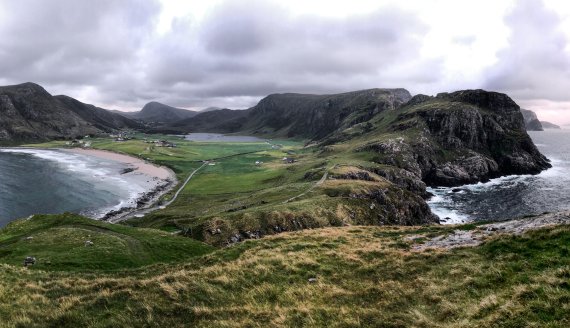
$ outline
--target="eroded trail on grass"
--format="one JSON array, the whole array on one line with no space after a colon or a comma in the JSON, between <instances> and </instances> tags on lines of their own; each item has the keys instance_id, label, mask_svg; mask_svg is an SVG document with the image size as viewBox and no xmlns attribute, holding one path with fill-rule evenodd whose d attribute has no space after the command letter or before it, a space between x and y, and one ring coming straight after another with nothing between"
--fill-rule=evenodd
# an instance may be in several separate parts
<instances>
[{"instance_id":1,"label":"eroded trail on grass","mask_svg":"<svg viewBox=\"0 0 570 328\"><path fill-rule=\"evenodd\" d=\"M528 231L556 225L565 225L570 224L570 211L565 212L549 213L534 217L481 225L475 227L471 230L454 230L451 234L434 237L412 247L413 250L438 249L449 249L468 246L478 246L491 237L502 234L520 235ZM426 237L425 235L412 235L405 238L412 241L420 240Z\"/></svg>"},{"instance_id":2,"label":"eroded trail on grass","mask_svg":"<svg viewBox=\"0 0 570 328\"><path fill-rule=\"evenodd\" d=\"M284 204L288 203L305 195L311 191L318 186L324 183L328 177L329 171L332 167L330 169L326 169L325 172L319 181L318 181L308 189L304 192L298 195L288 199L283 202L283 204Z\"/></svg>"}]
</instances>

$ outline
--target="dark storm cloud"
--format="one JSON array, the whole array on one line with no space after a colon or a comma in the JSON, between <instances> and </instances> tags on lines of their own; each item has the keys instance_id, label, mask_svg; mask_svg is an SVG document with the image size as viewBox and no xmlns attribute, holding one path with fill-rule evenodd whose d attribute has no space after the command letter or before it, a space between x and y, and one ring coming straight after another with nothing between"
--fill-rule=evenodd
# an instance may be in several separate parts
<instances>
[{"instance_id":1,"label":"dark storm cloud","mask_svg":"<svg viewBox=\"0 0 570 328\"><path fill-rule=\"evenodd\" d=\"M506 18L505 22L511 30L508 47L499 52L497 63L488 70L486 88L503 91L516 98L522 100L539 98L562 101L570 101L570 54L568 50L568 40L561 28L561 19L556 12L545 7L544 3L539 0L527 0L517 2L517 6L513 10Z\"/></svg>"},{"instance_id":2,"label":"dark storm cloud","mask_svg":"<svg viewBox=\"0 0 570 328\"><path fill-rule=\"evenodd\" d=\"M2 16L0 23L0 63L1 79L15 83L25 81L33 81L47 86L56 85L75 87L79 85L102 86L111 81L113 77L122 75L124 69L129 71L138 51L147 37L153 31L155 16L160 12L160 7L152 1L138 1L134 0L120 1L107 0L89 1L64 0L54 1L27 0L3 1L0 5Z\"/></svg>"},{"instance_id":3,"label":"dark storm cloud","mask_svg":"<svg viewBox=\"0 0 570 328\"><path fill-rule=\"evenodd\" d=\"M229 2L220 7L210 16L202 27L199 36L201 42L209 53L222 55L233 56L243 55L255 52L269 45L273 42L279 42L279 40L275 40L273 36L281 26L274 23L286 19L281 12L274 11L274 7L267 3L255 3L253 8L249 6L244 2Z\"/></svg>"},{"instance_id":4,"label":"dark storm cloud","mask_svg":"<svg viewBox=\"0 0 570 328\"><path fill-rule=\"evenodd\" d=\"M162 92L166 101L170 98L185 99L179 95L172 95L172 86L177 86L176 92L183 92L196 103L181 102L173 105L188 106L225 105L213 103L209 100L227 97L248 97L256 99L273 92L303 92L314 93L333 92L376 87L399 87L415 83L414 78L421 77L420 83L428 83L438 79L440 62L436 60L422 60L419 55L421 41L427 30L414 14L392 7L383 8L371 13L343 18L326 18L313 15L293 16L277 4L233 1L220 5L198 26L190 21L177 21L171 32L153 45L149 75L149 81L157 83L153 88ZM400 85L392 85L395 80Z\"/></svg>"},{"instance_id":5,"label":"dark storm cloud","mask_svg":"<svg viewBox=\"0 0 570 328\"><path fill-rule=\"evenodd\" d=\"M139 108L151 99L182 107L228 106L243 107L250 105L269 93L288 92L327 93L377 87L405 87L429 84L440 79L442 61L438 59L423 59L420 53L423 38L429 29L414 14L395 7L383 7L373 12L341 18L328 18L316 15L292 15L288 9L272 2L228 1L218 4L198 22L191 17L176 18L165 35L154 32L161 8L156 2L131 0L121 1L106 0L94 1L60 0L56 1L22 0L0 2L1 17L0 24L0 83L38 82L54 93L64 93L99 105L127 108ZM88 93L90 99L82 99Z\"/></svg>"}]
</instances>

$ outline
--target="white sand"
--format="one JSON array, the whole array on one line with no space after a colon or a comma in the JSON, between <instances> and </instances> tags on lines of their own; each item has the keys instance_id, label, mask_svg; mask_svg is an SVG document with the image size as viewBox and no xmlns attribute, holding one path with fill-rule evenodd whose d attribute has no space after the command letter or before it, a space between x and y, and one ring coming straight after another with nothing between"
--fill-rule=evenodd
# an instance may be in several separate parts
<instances>
[{"instance_id":1,"label":"white sand","mask_svg":"<svg viewBox=\"0 0 570 328\"><path fill-rule=\"evenodd\" d=\"M93 149L73 148L64 150L79 154L87 155L120 162L128 165L135 169L135 171L146 175L164 180L170 180L174 181L176 178L174 172L168 168L151 164L141 159L134 157L109 151Z\"/></svg>"}]
</instances>

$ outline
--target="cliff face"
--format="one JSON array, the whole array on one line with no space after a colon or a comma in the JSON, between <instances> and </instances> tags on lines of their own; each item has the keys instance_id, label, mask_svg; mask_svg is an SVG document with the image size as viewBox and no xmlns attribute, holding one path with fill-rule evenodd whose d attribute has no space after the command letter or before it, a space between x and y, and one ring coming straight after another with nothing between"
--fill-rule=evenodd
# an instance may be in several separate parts
<instances>
[{"instance_id":1,"label":"cliff face","mask_svg":"<svg viewBox=\"0 0 570 328\"><path fill-rule=\"evenodd\" d=\"M108 113L93 106L81 103L71 98L62 96L55 97L51 95L40 86L32 83L25 83L19 85L0 87L0 141L8 142L15 141L26 141L70 138L92 134L96 134L115 129L134 126L129 121L115 114Z\"/></svg>"},{"instance_id":2,"label":"cliff face","mask_svg":"<svg viewBox=\"0 0 570 328\"><path fill-rule=\"evenodd\" d=\"M370 89L339 94L323 95L299 94L291 93L270 95L264 98L255 106L249 109L241 111L217 110L199 114L192 118L170 124L170 128L186 132L205 132L261 134L276 137L293 137L317 140L324 138L339 129L343 129L369 120L382 111L393 110L409 100L412 96L406 89Z\"/></svg>"},{"instance_id":3,"label":"cliff face","mask_svg":"<svg viewBox=\"0 0 570 328\"><path fill-rule=\"evenodd\" d=\"M539 121L537 115L533 111L524 109L520 109L523 116L525 125L527 131L543 131L544 129L542 125L542 122Z\"/></svg>"},{"instance_id":4,"label":"cliff face","mask_svg":"<svg viewBox=\"0 0 570 328\"><path fill-rule=\"evenodd\" d=\"M397 131L403 134L416 133L413 139L375 143L367 146L381 153L380 162L402 167L413 173L429 185L453 186L481 181L504 175L517 174L536 174L551 166L548 160L539 152L526 132L522 115L519 106L506 95L482 90L467 90L446 94L440 94L436 97L416 96L405 106L400 109L401 112L391 126L392 131ZM393 158L400 158L397 164Z\"/></svg>"},{"instance_id":5,"label":"cliff face","mask_svg":"<svg viewBox=\"0 0 570 328\"><path fill-rule=\"evenodd\" d=\"M261 133L272 133L279 136L293 137L293 136L309 138L318 140L327 136L338 129L347 128L356 124L368 121L382 111L393 110L409 100L412 96L406 89L371 89L340 94L330 95L277 94L268 96L260 101L256 106L251 109L244 129Z\"/></svg>"},{"instance_id":6,"label":"cliff face","mask_svg":"<svg viewBox=\"0 0 570 328\"><path fill-rule=\"evenodd\" d=\"M131 128L136 129L141 127L141 125L135 121L118 114L109 111L92 105L83 103L73 98L63 95L53 97L80 117L94 126L98 129L105 132L111 132L109 131L125 128Z\"/></svg>"}]
</instances>

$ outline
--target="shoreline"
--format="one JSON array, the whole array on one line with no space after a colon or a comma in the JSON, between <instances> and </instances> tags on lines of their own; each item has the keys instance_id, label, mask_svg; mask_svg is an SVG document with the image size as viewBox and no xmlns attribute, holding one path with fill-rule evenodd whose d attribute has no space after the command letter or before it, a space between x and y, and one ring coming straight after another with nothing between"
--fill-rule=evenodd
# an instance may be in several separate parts
<instances>
[{"instance_id":1,"label":"shoreline","mask_svg":"<svg viewBox=\"0 0 570 328\"><path fill-rule=\"evenodd\" d=\"M57 149L77 154L87 155L123 163L133 167L136 170L132 172L137 172L145 174L149 176L158 178L162 180L172 179L176 179L174 172L170 169L164 166L160 166L149 163L142 159L133 156L111 151L95 149L75 148L57 148Z\"/></svg>"},{"instance_id":2,"label":"shoreline","mask_svg":"<svg viewBox=\"0 0 570 328\"><path fill-rule=\"evenodd\" d=\"M155 206L161 197L171 191L178 183L175 173L169 168L149 163L142 159L129 155L105 150L77 148L56 148L59 150L76 154L85 155L118 162L127 166L127 169L122 174L141 174L153 179L158 179L160 182L150 189L143 193L134 200L136 206L125 206L115 210L110 210L97 219L105 222L116 223L128 219L130 215L142 210Z\"/></svg>"}]
</instances>

